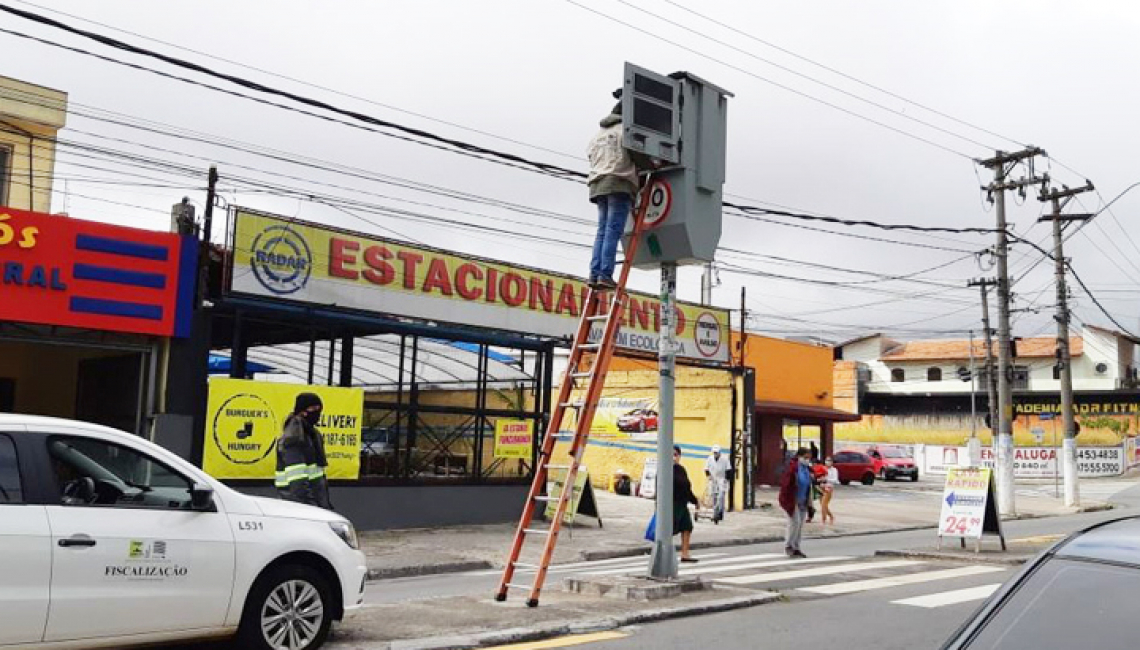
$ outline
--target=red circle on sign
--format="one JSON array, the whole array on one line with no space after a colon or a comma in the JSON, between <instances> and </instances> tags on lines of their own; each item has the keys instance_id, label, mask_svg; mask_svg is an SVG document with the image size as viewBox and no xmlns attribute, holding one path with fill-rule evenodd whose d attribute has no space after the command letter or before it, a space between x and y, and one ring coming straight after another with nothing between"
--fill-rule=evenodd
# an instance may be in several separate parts
<instances>
[{"instance_id":1,"label":"red circle on sign","mask_svg":"<svg viewBox=\"0 0 1140 650\"><path fill-rule=\"evenodd\" d=\"M716 355L723 344L723 335L720 324L711 312L702 312L694 324L694 341L699 352L704 356L710 358ZM710 332L707 338L701 334L704 329ZM715 341L711 336L715 330Z\"/></svg>"},{"instance_id":2,"label":"red circle on sign","mask_svg":"<svg viewBox=\"0 0 1140 650\"><path fill-rule=\"evenodd\" d=\"M663 220L669 213L672 201L672 194L670 185L665 180L656 180L650 185L647 198L648 204L645 211L644 222L645 226L654 226Z\"/></svg>"}]
</instances>

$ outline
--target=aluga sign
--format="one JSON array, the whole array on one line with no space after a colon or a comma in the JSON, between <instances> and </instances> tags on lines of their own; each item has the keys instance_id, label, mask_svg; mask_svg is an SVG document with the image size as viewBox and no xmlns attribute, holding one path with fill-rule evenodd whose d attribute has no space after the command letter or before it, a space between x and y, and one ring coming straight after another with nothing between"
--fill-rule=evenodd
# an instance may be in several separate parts
<instances>
[{"instance_id":1,"label":"aluga sign","mask_svg":"<svg viewBox=\"0 0 1140 650\"><path fill-rule=\"evenodd\" d=\"M238 208L235 213L232 245L234 252L230 286L234 292L363 310L407 317L555 337L573 337L588 292L586 284L577 278L338 229ZM728 363L729 311L681 303L675 311L679 356L711 362ZM632 292L617 338L617 347L656 354L661 304L657 297Z\"/></svg>"}]
</instances>

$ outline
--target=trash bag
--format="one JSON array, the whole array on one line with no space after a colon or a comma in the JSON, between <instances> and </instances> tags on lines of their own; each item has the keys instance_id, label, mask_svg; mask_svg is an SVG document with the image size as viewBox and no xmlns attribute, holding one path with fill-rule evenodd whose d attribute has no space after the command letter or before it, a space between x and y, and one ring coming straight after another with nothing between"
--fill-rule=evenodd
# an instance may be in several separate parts
<instances>
[{"instance_id":1,"label":"trash bag","mask_svg":"<svg viewBox=\"0 0 1140 650\"><path fill-rule=\"evenodd\" d=\"M646 541L653 542L655 541L656 525L656 514L655 512L650 521L644 534L644 538Z\"/></svg>"}]
</instances>

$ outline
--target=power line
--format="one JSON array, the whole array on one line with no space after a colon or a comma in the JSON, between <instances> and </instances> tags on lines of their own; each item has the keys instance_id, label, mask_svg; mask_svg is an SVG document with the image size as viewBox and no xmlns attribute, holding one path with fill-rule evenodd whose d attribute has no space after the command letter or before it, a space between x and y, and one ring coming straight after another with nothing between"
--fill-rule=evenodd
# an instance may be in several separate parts
<instances>
[{"instance_id":1,"label":"power line","mask_svg":"<svg viewBox=\"0 0 1140 650\"><path fill-rule=\"evenodd\" d=\"M515 144L580 161L582 157L539 145L534 144L409 110L310 82L266 69L204 52L118 27L57 9L47 7L23 0L14 0L18 3L85 22L118 32L226 63L319 90L430 121Z\"/></svg>"},{"instance_id":2,"label":"power line","mask_svg":"<svg viewBox=\"0 0 1140 650\"><path fill-rule=\"evenodd\" d=\"M832 73L863 86L927 111L931 113L976 130L1014 143L1024 147L1028 145L1017 140L963 120L873 84L804 56L725 23L672 0L665 0L669 4L714 24L800 60Z\"/></svg>"},{"instance_id":3,"label":"power line","mask_svg":"<svg viewBox=\"0 0 1140 650\"><path fill-rule=\"evenodd\" d=\"M988 149L997 149L984 143L908 114L816 78L760 56L747 50L738 47L688 26L638 6L626 0L615 0L619 3L700 37L745 55L793 75L820 85L828 89L892 114L902 118L981 147Z\"/></svg>"},{"instance_id":4,"label":"power line","mask_svg":"<svg viewBox=\"0 0 1140 650\"><path fill-rule=\"evenodd\" d=\"M827 100L821 99L770 79L692 48L580 3L575 0L564 0L568 3L650 37L666 43L754 78L786 91L841 112L955 155L973 160L971 156L931 140L845 108Z\"/></svg>"}]
</instances>

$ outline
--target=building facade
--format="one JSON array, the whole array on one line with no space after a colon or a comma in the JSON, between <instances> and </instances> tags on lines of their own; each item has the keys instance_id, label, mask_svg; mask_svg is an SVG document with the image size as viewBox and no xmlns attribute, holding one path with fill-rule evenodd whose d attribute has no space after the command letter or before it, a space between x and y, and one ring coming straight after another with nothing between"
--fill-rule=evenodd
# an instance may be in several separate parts
<instances>
[{"instance_id":1,"label":"building facade","mask_svg":"<svg viewBox=\"0 0 1140 650\"><path fill-rule=\"evenodd\" d=\"M989 408L988 389L989 377L985 369L985 347L982 341L952 340L898 341L876 334L843 343L835 348L834 387L838 408L863 416L860 422L847 429L961 432L985 428L981 422ZM1075 409L1083 428L1106 429L1118 434L1137 431L1140 412L1137 353L1138 340L1122 333L1087 325L1070 340ZM1016 416L1014 428L1023 438L1059 411L1060 371L1055 358L1055 337L1016 338L1011 382Z\"/></svg>"}]
</instances>

